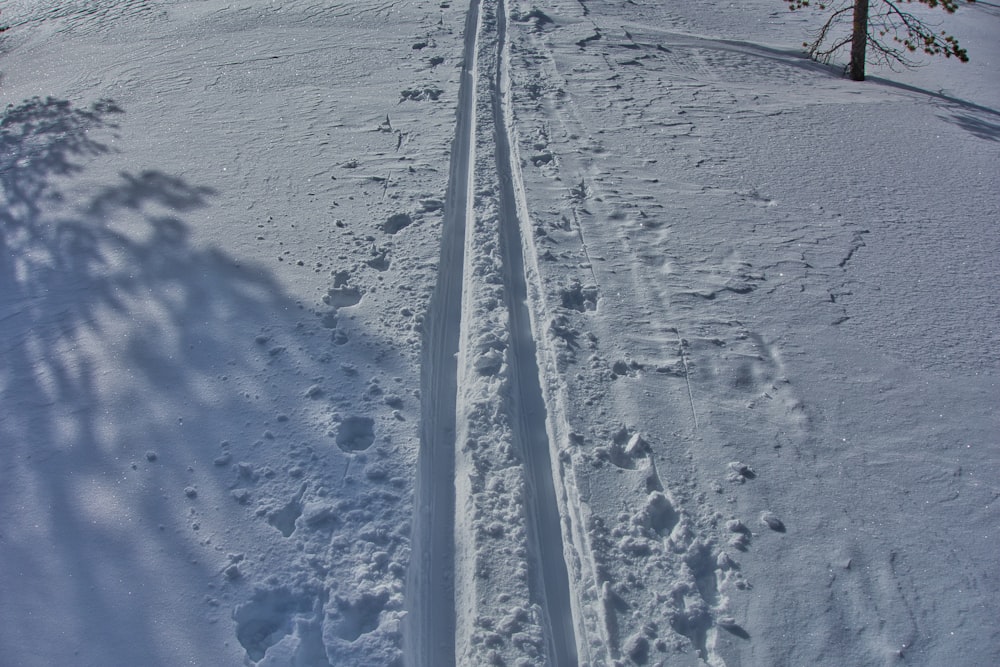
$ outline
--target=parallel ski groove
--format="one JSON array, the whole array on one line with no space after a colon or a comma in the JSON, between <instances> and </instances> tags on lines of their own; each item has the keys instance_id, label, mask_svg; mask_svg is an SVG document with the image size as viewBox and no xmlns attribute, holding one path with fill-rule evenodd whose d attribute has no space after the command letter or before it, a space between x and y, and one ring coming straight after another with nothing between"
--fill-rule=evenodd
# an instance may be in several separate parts
<instances>
[{"instance_id":1,"label":"parallel ski groove","mask_svg":"<svg viewBox=\"0 0 1000 667\"><path fill-rule=\"evenodd\" d=\"M407 663L415 667L452 667L474 631L469 619L457 616L476 607L475 574L464 569L476 556L467 488L458 489L458 436L469 428L461 405L467 389L476 382L468 347L478 314L469 308L479 290L474 260L482 251L474 242L478 214L474 192L495 183L498 213L493 233L499 234L510 341L508 355L511 392L508 404L512 443L523 462L526 535L530 594L540 613L547 663L556 667L573 667L579 663L569 573L564 547L559 497L554 473L546 403L531 315L529 276L526 271L522 227L528 224L523 202L518 197L520 174L510 125L507 18L504 0L489 0L489 9L496 8L496 26L481 33L482 0L471 0L465 28L464 55L442 233L438 281L430 303L422 360L422 421L415 496L411 562L407 583L408 612L404 636ZM477 171L477 138L488 141ZM477 93L479 70L490 89ZM476 108L479 93L488 95L485 106ZM480 48L491 55L482 63L477 60Z\"/></svg>"},{"instance_id":2,"label":"parallel ski groove","mask_svg":"<svg viewBox=\"0 0 1000 667\"><path fill-rule=\"evenodd\" d=\"M505 285L510 319L511 337L510 345L513 423L517 425L515 440L524 462L527 486L525 513L527 517L529 543L534 559L534 592L542 611L549 663L555 667L574 666L578 664L569 576L562 538L563 534L553 471L547 422L548 412L542 388L531 319L522 237L522 220L515 189L515 179L519 177L519 169L513 161L512 148L514 144L509 123L509 54L506 1L499 0L497 16L497 61L493 114L496 143L496 160L500 189L500 228L505 266Z\"/></svg>"},{"instance_id":3,"label":"parallel ski groove","mask_svg":"<svg viewBox=\"0 0 1000 667\"><path fill-rule=\"evenodd\" d=\"M457 358L463 322L462 298L465 279L466 231L471 219L474 156L477 36L479 19L479 0L472 0L465 24L464 57L460 83L455 135L452 146L443 223L438 279L429 307L421 363L421 438L415 488L415 511L412 529L412 555L407 581L409 607L404 637L409 664L415 667L448 667L455 664L455 630L456 626L454 577L455 555L455 448L458 378Z\"/></svg>"}]
</instances>

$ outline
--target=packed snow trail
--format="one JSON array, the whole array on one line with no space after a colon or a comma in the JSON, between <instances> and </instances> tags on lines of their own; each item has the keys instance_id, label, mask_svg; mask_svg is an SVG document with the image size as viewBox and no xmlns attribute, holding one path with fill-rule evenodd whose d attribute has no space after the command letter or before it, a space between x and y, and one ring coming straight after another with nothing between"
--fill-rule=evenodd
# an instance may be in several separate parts
<instances>
[{"instance_id":1,"label":"packed snow trail","mask_svg":"<svg viewBox=\"0 0 1000 667\"><path fill-rule=\"evenodd\" d=\"M478 32L479 0L472 0L465 25L464 54L443 224L438 279L429 309L421 365L421 441L418 459L411 562L408 578L410 612L405 640L412 665L454 665L455 614L454 597L454 523L455 501L454 482L457 374L456 359L459 345L466 231L471 215L471 196L475 124L476 64L476 36Z\"/></svg>"},{"instance_id":2,"label":"packed snow trail","mask_svg":"<svg viewBox=\"0 0 1000 667\"><path fill-rule=\"evenodd\" d=\"M527 657L560 667L578 664L568 571L547 426L549 415L539 375L522 247L523 206L517 205L518 167L514 160L509 126L506 15L501 3L485 0L470 4L464 42L465 55L451 164L437 285L428 320L422 373L423 427L416 493L407 652L414 665L470 664ZM499 615L497 599L507 603L507 614Z\"/></svg>"},{"instance_id":3,"label":"packed snow trail","mask_svg":"<svg viewBox=\"0 0 1000 667\"><path fill-rule=\"evenodd\" d=\"M531 321L523 253L522 230L528 221L522 220L515 191L515 180L521 176L511 151L517 140L511 135L510 112L509 45L507 39L507 16L505 2L499 2L498 10L496 91L494 97L497 169L500 180L501 233L506 270L505 279L511 326L511 362L514 403L513 416L518 428L515 434L526 469L528 489L526 496L530 529L529 538L537 568L535 577L544 614L550 663L556 666L577 664L568 573L563 550L562 531L552 469L545 402L542 390Z\"/></svg>"}]
</instances>

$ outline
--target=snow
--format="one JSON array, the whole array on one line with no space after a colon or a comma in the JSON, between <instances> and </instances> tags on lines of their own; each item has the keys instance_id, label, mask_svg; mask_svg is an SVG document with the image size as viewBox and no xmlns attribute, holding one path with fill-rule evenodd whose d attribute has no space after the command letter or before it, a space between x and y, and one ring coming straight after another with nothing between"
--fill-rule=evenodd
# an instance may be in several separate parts
<instances>
[{"instance_id":1,"label":"snow","mask_svg":"<svg viewBox=\"0 0 1000 667\"><path fill-rule=\"evenodd\" d=\"M981 1L943 19L973 57L851 81L798 53L819 15L769 0L728 3L578 0L437 2L274 0L9 0L2 9L0 149L0 467L0 665L631 665L984 665L999 653L1000 305L1000 111L998 7Z\"/></svg>"}]
</instances>

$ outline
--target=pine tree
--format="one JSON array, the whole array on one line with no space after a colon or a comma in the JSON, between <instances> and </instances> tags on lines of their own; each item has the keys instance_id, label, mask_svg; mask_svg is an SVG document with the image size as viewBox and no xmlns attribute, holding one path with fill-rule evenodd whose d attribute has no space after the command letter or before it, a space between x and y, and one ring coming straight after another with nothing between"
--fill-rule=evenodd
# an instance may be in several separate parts
<instances>
[{"instance_id":1,"label":"pine tree","mask_svg":"<svg viewBox=\"0 0 1000 667\"><path fill-rule=\"evenodd\" d=\"M972 3L976 0L828 0L784 0L792 11L812 6L823 11L829 11L829 15L812 42L803 44L811 58L828 63L836 52L850 44L850 61L847 68L850 78L857 81L865 80L865 62L910 67L918 64L910 55L919 51L931 55L953 56L963 62L969 62L968 54L955 37L938 29L905 9L906 5L917 2L932 8L939 7L948 13L954 13L962 2ZM851 30L842 30L848 23Z\"/></svg>"}]
</instances>

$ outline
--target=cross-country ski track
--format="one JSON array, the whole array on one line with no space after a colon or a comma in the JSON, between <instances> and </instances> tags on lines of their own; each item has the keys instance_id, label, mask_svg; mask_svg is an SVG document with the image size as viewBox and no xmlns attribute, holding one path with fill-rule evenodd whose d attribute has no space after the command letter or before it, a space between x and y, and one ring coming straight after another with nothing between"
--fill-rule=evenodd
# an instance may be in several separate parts
<instances>
[{"instance_id":1,"label":"cross-country ski track","mask_svg":"<svg viewBox=\"0 0 1000 667\"><path fill-rule=\"evenodd\" d=\"M454 484L456 429L457 356L461 331L466 229L471 215L471 194L475 124L474 103L476 92L476 35L478 31L478 1L473 1L467 16L455 136L453 140L441 241L441 253L435 289L429 306L421 363L421 438L415 487L415 514L413 522L412 557L408 575L409 611L404 638L413 666L454 665L455 613L454 594L455 488Z\"/></svg>"},{"instance_id":2,"label":"cross-country ski track","mask_svg":"<svg viewBox=\"0 0 1000 667\"><path fill-rule=\"evenodd\" d=\"M526 604L516 623L533 622L542 634L534 639L543 649L547 664L564 667L578 664L570 588L549 435L548 412L541 385L529 297L525 267L522 233L527 213L510 128L507 17L503 1L473 0L467 16L463 68L451 162L437 286L430 307L423 372L423 419L411 572L410 654L417 666L467 664L486 645L474 622L481 614L482 592L523 599ZM514 554L491 551L488 541L500 531L518 530L521 547ZM522 516L504 526L488 519L505 490L514 496L500 501ZM506 469L503 487L475 473L495 466ZM489 415L482 406L494 403L499 411ZM509 572L515 583L497 574Z\"/></svg>"},{"instance_id":3,"label":"cross-country ski track","mask_svg":"<svg viewBox=\"0 0 1000 667\"><path fill-rule=\"evenodd\" d=\"M0 21L0 378L0 667L173 667L178 664L259 667L871 667L993 664L1000 650L998 391L1000 384L1000 170L997 3L963 3L954 14L919 5L968 48L970 63L925 57L913 71L873 66L865 83L843 78L841 54L830 65L809 60L799 48L830 12L761 0L733 3L567 0L3 0Z\"/></svg>"}]
</instances>

